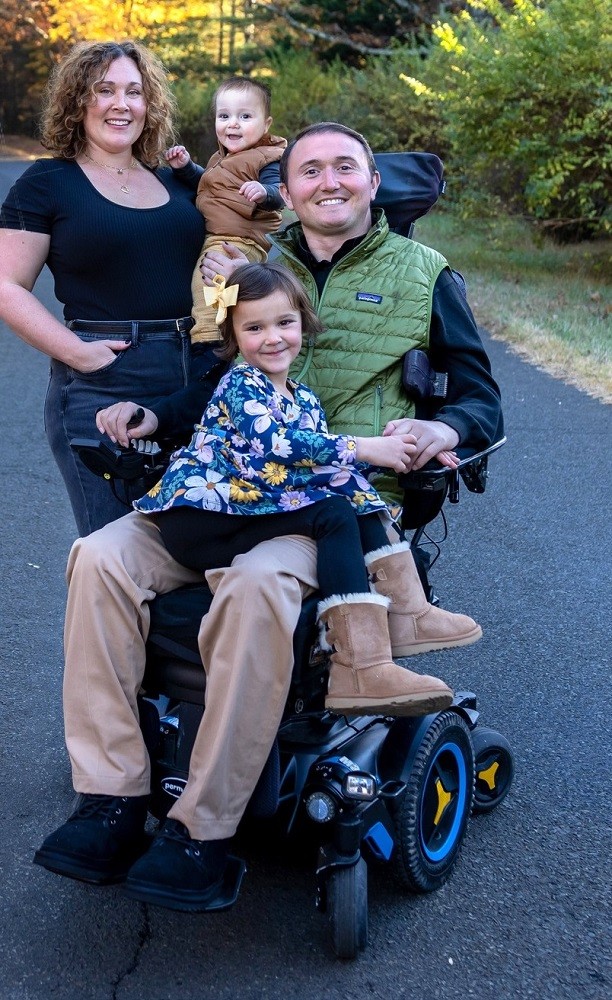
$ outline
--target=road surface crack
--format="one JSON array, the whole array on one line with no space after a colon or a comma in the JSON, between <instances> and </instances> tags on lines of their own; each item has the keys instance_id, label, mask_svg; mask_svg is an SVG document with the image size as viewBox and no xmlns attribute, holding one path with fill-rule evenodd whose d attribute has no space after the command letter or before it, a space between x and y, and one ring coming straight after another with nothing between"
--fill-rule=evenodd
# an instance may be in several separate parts
<instances>
[{"instance_id":1,"label":"road surface crack","mask_svg":"<svg viewBox=\"0 0 612 1000\"><path fill-rule=\"evenodd\" d=\"M133 957L124 971L118 973L112 983L112 989L111 1000L119 1000L119 990L124 981L128 978L138 969L144 949L148 944L151 939L151 929L148 906L145 903L139 904L143 919Z\"/></svg>"}]
</instances>

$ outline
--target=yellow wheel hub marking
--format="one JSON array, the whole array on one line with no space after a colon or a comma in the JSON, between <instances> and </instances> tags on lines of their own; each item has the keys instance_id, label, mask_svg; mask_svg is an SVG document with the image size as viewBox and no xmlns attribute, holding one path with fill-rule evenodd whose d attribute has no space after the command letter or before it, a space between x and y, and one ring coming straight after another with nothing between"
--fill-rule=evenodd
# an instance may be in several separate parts
<instances>
[{"instance_id":1,"label":"yellow wheel hub marking","mask_svg":"<svg viewBox=\"0 0 612 1000\"><path fill-rule=\"evenodd\" d=\"M496 786L496 777L499 766L499 761L494 761L488 768L478 772L478 778L486 783L492 792Z\"/></svg>"},{"instance_id":2,"label":"yellow wheel hub marking","mask_svg":"<svg viewBox=\"0 0 612 1000\"><path fill-rule=\"evenodd\" d=\"M433 822L436 827L440 821L445 810L450 802L452 797L452 793L445 790L439 777L435 782L438 799L438 807Z\"/></svg>"}]
</instances>

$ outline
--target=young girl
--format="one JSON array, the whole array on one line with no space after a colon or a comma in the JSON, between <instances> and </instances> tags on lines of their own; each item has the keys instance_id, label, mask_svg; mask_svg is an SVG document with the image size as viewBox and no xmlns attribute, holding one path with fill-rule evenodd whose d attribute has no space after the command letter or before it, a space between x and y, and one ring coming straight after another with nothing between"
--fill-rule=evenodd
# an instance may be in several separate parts
<instances>
[{"instance_id":1,"label":"young girl","mask_svg":"<svg viewBox=\"0 0 612 1000\"><path fill-rule=\"evenodd\" d=\"M245 264L236 270L229 289L219 280L217 304L224 358L243 357L244 363L234 365L220 382L189 445L174 454L172 462L159 484L133 506L143 513L155 514L164 543L176 561L202 572L226 564L261 541L283 534L301 534L316 539L318 581L323 598L318 608L320 624L328 629L323 645L333 650L326 708L343 713L419 715L449 706L453 694L442 681L410 672L392 662L391 655L409 655L400 648L411 645L408 636L396 635L391 649L387 616L388 596L371 592L365 565L381 581L401 568L414 569L407 543L390 546L385 528L391 521L385 503L364 477L369 464L405 472L416 447L410 435L369 438L329 434L319 399L305 386L289 378L288 369L300 350L303 332L313 336L322 328L299 281L282 264ZM404 632L409 632L414 612L395 611L394 617L405 617ZM480 628L468 618L467 633Z\"/></svg>"}]
</instances>

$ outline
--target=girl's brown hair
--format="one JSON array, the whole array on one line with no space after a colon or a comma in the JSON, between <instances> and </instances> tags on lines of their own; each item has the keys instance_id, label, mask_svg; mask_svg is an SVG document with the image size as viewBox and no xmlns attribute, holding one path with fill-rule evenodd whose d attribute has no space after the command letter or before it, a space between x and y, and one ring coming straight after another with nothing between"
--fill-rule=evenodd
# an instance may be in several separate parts
<instances>
[{"instance_id":1,"label":"girl's brown hair","mask_svg":"<svg viewBox=\"0 0 612 1000\"><path fill-rule=\"evenodd\" d=\"M75 159L86 151L87 141L83 124L87 108L95 101L95 87L104 77L111 63L118 58L127 57L135 63L142 77L143 91L146 104L146 116L143 130L133 147L133 155L151 168L160 164L162 151L176 142L173 119L177 107L164 69L159 59L141 45L131 41L119 42L78 42L68 54L53 70L44 97L40 128L42 145L55 156L67 159Z\"/></svg>"},{"instance_id":2,"label":"girl's brown hair","mask_svg":"<svg viewBox=\"0 0 612 1000\"><path fill-rule=\"evenodd\" d=\"M239 266L228 281L229 286L238 284L237 303L258 300L266 297L277 291L282 291L287 297L293 309L300 311L302 322L302 333L308 337L322 332L323 327L311 304L304 286L285 266L275 262L250 263ZM238 346L233 327L232 314L233 307L229 307L225 320L219 326L223 346L216 349L218 356L224 360L233 360L239 352Z\"/></svg>"}]
</instances>

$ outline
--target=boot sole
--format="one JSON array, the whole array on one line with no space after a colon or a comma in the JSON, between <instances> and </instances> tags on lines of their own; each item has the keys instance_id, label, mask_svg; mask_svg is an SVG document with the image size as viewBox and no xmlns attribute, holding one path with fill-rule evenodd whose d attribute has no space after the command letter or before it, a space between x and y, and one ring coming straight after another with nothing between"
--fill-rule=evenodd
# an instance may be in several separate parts
<instances>
[{"instance_id":1,"label":"boot sole","mask_svg":"<svg viewBox=\"0 0 612 1000\"><path fill-rule=\"evenodd\" d=\"M427 692L420 695L412 695L400 696L396 698L375 700L365 698L344 698L326 699L325 708L333 714L348 715L420 716L441 711L449 707L452 703L453 698L452 694L433 692Z\"/></svg>"},{"instance_id":2,"label":"boot sole","mask_svg":"<svg viewBox=\"0 0 612 1000\"><path fill-rule=\"evenodd\" d=\"M140 882L128 879L123 888L123 895L132 900L183 912L207 912L227 909L235 903L246 868L244 861L229 855L223 876L205 890L201 891L160 886L153 883Z\"/></svg>"},{"instance_id":3,"label":"boot sole","mask_svg":"<svg viewBox=\"0 0 612 1000\"><path fill-rule=\"evenodd\" d=\"M392 654L393 658L403 658L423 653L458 647L466 646L474 643L482 637L482 630L479 625L477 628L463 637L445 640L433 640L411 643L404 646L392 646Z\"/></svg>"},{"instance_id":4,"label":"boot sole","mask_svg":"<svg viewBox=\"0 0 612 1000\"><path fill-rule=\"evenodd\" d=\"M50 849L41 848L35 852L33 863L41 866L54 873L93 885L108 885L115 884L125 881L129 870L146 851L151 843L151 838L147 838L139 851L120 865L116 863L108 862L89 863L74 856L67 855Z\"/></svg>"},{"instance_id":5,"label":"boot sole","mask_svg":"<svg viewBox=\"0 0 612 1000\"><path fill-rule=\"evenodd\" d=\"M110 868L102 870L98 868L88 866L73 858L67 858L47 852L37 851L34 856L33 863L42 866L50 872L90 884L99 885L107 885L119 883L125 880L132 862L120 868Z\"/></svg>"}]
</instances>

